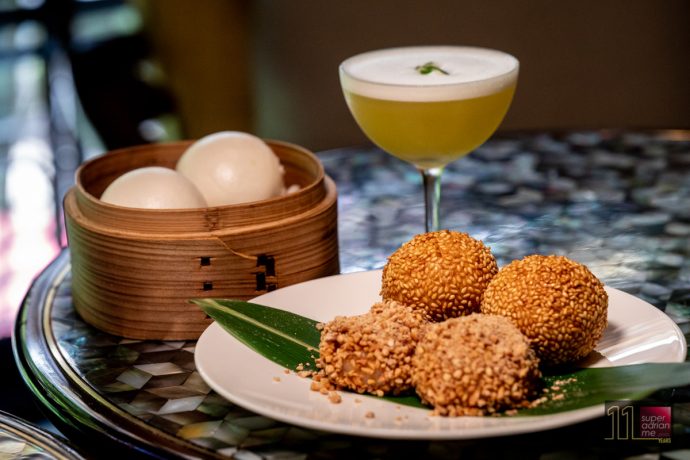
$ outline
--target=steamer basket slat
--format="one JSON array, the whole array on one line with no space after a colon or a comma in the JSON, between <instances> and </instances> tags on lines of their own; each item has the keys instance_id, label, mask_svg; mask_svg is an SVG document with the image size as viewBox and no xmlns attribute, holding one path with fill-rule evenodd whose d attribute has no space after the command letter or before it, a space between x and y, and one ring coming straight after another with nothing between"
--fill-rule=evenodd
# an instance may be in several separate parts
<instances>
[{"instance_id":1,"label":"steamer basket slat","mask_svg":"<svg viewBox=\"0 0 690 460\"><path fill-rule=\"evenodd\" d=\"M170 340L196 339L212 321L188 299L202 297L225 297L245 300L277 288L339 272L337 225L337 196L335 184L324 172L319 160L304 148L285 143L267 140L285 168L286 186L297 184L301 189L292 194L253 203L199 209L149 210L126 208L103 203L98 198L110 182L129 170L150 165L173 167L190 142L140 146L111 152L83 164L77 172L77 183L65 196L64 206L72 261L72 286L75 308L85 321L104 331L129 338Z\"/></svg>"}]
</instances>

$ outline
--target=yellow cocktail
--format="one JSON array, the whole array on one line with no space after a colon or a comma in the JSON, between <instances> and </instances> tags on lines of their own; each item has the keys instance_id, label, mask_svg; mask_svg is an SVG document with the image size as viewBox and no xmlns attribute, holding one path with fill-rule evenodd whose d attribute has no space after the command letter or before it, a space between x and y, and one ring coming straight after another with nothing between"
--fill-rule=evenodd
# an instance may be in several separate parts
<instances>
[{"instance_id":1,"label":"yellow cocktail","mask_svg":"<svg viewBox=\"0 0 690 460\"><path fill-rule=\"evenodd\" d=\"M438 229L438 205L440 190L439 180L443 167L452 161L470 152L487 140L495 131L506 114L515 91L519 65L517 59L500 51L470 47L409 47L368 52L345 60L340 67L340 79L348 106L356 121L367 136L382 149L417 166L424 178L427 209L427 231Z\"/></svg>"},{"instance_id":2,"label":"yellow cocktail","mask_svg":"<svg viewBox=\"0 0 690 460\"><path fill-rule=\"evenodd\" d=\"M487 140L494 132L506 113L515 90L515 84L495 93L474 98L446 101L420 102L395 101L371 98L352 93L345 93L351 111L363 130L369 138L384 150L402 159L421 167L429 167L442 166L472 151Z\"/></svg>"}]
</instances>

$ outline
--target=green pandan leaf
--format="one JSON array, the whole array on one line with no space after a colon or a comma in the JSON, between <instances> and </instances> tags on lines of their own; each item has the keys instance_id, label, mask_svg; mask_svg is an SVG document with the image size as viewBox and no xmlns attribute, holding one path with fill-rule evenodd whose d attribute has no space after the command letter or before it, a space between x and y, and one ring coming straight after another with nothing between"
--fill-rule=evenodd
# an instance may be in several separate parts
<instances>
[{"instance_id":1,"label":"green pandan leaf","mask_svg":"<svg viewBox=\"0 0 690 460\"><path fill-rule=\"evenodd\" d=\"M533 408L519 410L517 415L545 415L599 405L608 400L641 399L660 389L690 385L690 363L649 363L614 367L569 369L544 375L544 395L540 404ZM294 371L301 365L308 369L315 369L315 361L319 355L320 332L317 328L317 321L279 309L242 301L206 298L193 300L202 310L221 325L227 332L258 353L278 364ZM418 407L425 407L416 395L382 398L396 404Z\"/></svg>"},{"instance_id":2,"label":"green pandan leaf","mask_svg":"<svg viewBox=\"0 0 690 460\"><path fill-rule=\"evenodd\" d=\"M309 364L309 369L315 369L315 360L319 355L318 351L320 336L316 321L298 315L274 308L241 301L208 298L191 300L196 304L208 315L220 324L223 328L237 339L263 356L289 369L294 370L301 364Z\"/></svg>"},{"instance_id":3,"label":"green pandan leaf","mask_svg":"<svg viewBox=\"0 0 690 460\"><path fill-rule=\"evenodd\" d=\"M646 363L639 364L600 368L582 368L568 372L544 376L545 391L544 395L545 401L536 407L519 411L519 415L543 415L578 409L601 404L608 400L637 400L647 397L658 389L683 386L690 384L690 363Z\"/></svg>"}]
</instances>

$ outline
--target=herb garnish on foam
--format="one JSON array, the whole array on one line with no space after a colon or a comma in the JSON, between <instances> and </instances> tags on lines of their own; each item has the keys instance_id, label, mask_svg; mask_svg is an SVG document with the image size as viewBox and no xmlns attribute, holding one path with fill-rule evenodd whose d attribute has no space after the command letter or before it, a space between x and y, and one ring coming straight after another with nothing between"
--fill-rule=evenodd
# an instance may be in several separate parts
<instances>
[{"instance_id":1,"label":"herb garnish on foam","mask_svg":"<svg viewBox=\"0 0 690 460\"><path fill-rule=\"evenodd\" d=\"M445 75L449 75L449 72L446 71L433 62L430 61L422 65L415 66L415 70L419 72L420 74L425 75L429 74L435 71L439 72Z\"/></svg>"}]
</instances>

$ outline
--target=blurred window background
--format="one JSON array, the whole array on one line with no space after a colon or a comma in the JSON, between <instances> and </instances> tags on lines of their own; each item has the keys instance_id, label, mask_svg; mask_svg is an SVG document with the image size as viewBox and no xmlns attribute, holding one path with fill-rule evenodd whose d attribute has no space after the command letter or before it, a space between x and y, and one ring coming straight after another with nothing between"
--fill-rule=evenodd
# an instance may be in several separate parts
<instances>
[{"instance_id":1,"label":"blurred window background","mask_svg":"<svg viewBox=\"0 0 690 460\"><path fill-rule=\"evenodd\" d=\"M0 5L0 338L9 337L16 312L32 280L66 243L61 206L62 197L74 181L74 170L83 160L113 148L140 143L178 139L179 133L172 98L161 85L154 60L149 59L147 42L142 33L143 22L138 8L123 0L1 0Z\"/></svg>"}]
</instances>

